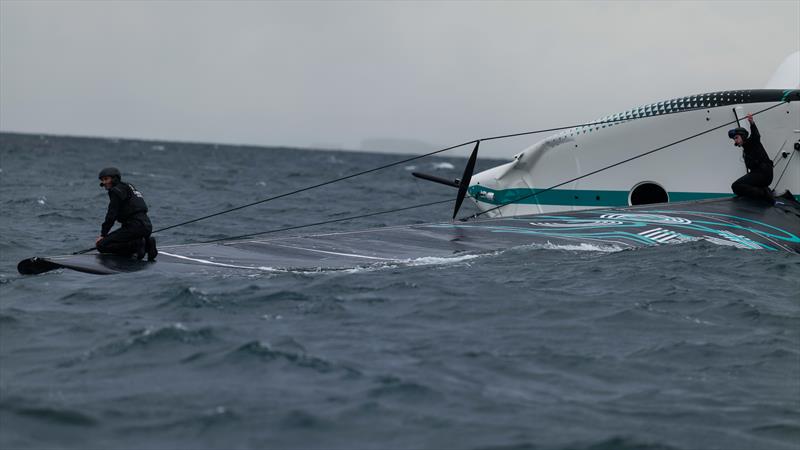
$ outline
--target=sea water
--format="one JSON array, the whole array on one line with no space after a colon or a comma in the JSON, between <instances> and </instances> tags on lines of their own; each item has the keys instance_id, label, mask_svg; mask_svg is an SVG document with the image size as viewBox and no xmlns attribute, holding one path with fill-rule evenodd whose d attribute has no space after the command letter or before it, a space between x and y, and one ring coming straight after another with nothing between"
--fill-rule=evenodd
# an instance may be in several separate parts
<instances>
[{"instance_id":1,"label":"sea water","mask_svg":"<svg viewBox=\"0 0 800 450\"><path fill-rule=\"evenodd\" d=\"M800 449L800 256L782 253L744 250L698 242L634 250L589 247L520 247L485 255L414 260L335 271L247 270L198 270L177 274L150 270L107 277L58 270L38 276L19 276L14 265L25 257L67 253L93 246L108 202L95 176L102 167L113 165L145 195L156 229L402 159L401 155L121 140L1 134L0 149L0 448L111 449L219 448L356 449ZM441 157L420 160L157 234L160 245L222 238L453 198L456 190L411 178L411 169L457 179L466 159ZM452 203L308 229L338 231L449 219ZM479 170L502 162L479 160Z\"/></svg>"}]
</instances>

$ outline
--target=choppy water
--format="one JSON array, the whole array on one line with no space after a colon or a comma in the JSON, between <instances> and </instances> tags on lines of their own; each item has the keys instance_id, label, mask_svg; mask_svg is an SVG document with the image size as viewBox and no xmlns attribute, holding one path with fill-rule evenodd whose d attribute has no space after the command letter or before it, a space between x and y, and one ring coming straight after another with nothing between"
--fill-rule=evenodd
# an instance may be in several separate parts
<instances>
[{"instance_id":1,"label":"choppy water","mask_svg":"<svg viewBox=\"0 0 800 450\"><path fill-rule=\"evenodd\" d=\"M192 448L686 449L800 449L800 259L795 255L749 251L698 243L619 252L518 248L497 254L444 262L435 260L370 269L308 273L199 272L175 275L150 271L104 277L61 271L26 278L16 274L16 261L34 255L66 253L92 245L108 200L95 178L100 167L115 164L146 196L156 228L396 160L392 155L10 135L3 134L0 145L0 448L135 449ZM451 189L413 180L406 166L396 168L167 232L159 239L164 244L218 238L448 198ZM339 230L418 221L447 220L448 205L327 226ZM451 162L457 169L437 173L454 178L465 159L438 158L413 164L432 173L434 163Z\"/></svg>"}]
</instances>

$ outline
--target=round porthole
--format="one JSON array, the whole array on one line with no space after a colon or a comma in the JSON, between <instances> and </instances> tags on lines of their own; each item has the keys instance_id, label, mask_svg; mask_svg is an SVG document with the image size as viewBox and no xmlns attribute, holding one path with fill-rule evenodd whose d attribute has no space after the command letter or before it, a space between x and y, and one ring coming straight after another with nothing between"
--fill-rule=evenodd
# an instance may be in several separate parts
<instances>
[{"instance_id":1,"label":"round porthole","mask_svg":"<svg viewBox=\"0 0 800 450\"><path fill-rule=\"evenodd\" d=\"M648 181L638 183L630 192L629 197L629 205L640 205L658 203L665 203L669 201L668 195L665 189L657 183Z\"/></svg>"}]
</instances>

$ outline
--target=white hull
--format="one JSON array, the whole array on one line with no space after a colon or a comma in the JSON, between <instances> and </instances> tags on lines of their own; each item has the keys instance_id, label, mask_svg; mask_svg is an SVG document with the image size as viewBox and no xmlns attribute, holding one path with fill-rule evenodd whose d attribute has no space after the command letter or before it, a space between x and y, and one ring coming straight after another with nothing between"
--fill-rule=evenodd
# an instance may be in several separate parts
<instances>
[{"instance_id":1,"label":"white hull","mask_svg":"<svg viewBox=\"0 0 800 450\"><path fill-rule=\"evenodd\" d=\"M746 113L753 113L765 148L774 163L773 189L779 193L789 190L795 194L800 193L800 152L794 148L800 144L800 91L796 89L765 89L759 90L718 92L665 101L606 117L596 122L625 119L616 123L569 129L545 138L515 156L513 162L473 175L469 192L481 210L488 210L500 205L697 134L707 133L650 154L490 212L491 216L506 216L601 207L731 196L731 183L746 173L741 152L727 136L727 131L736 125L724 125L735 120L734 107L743 127L747 128ZM776 105L780 105L762 113L756 113Z\"/></svg>"}]
</instances>

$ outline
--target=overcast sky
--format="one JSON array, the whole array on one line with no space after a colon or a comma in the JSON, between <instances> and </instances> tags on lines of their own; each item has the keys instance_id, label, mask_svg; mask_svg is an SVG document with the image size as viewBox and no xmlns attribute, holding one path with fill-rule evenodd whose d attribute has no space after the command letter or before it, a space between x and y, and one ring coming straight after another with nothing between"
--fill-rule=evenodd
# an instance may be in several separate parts
<instances>
[{"instance_id":1,"label":"overcast sky","mask_svg":"<svg viewBox=\"0 0 800 450\"><path fill-rule=\"evenodd\" d=\"M0 130L5 131L300 147L358 148L391 145L365 141L376 139L408 139L408 151L423 149L412 141L442 147L479 137L579 123L654 101L715 90L762 88L783 59L800 48L800 1L762 2L333 2L132 1L128 2L23 1L0 0ZM482 145L483 155L510 156L538 137L523 141Z\"/></svg>"}]
</instances>

